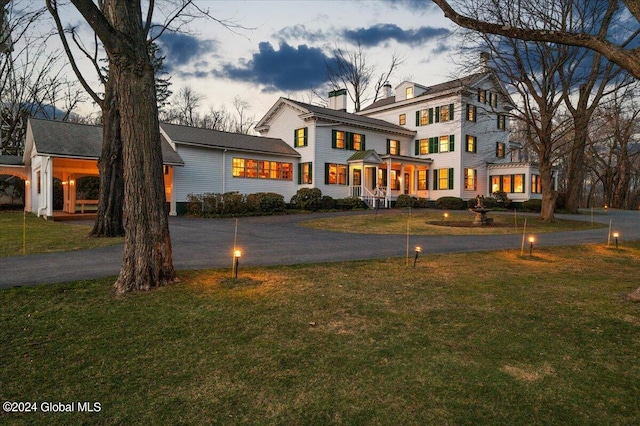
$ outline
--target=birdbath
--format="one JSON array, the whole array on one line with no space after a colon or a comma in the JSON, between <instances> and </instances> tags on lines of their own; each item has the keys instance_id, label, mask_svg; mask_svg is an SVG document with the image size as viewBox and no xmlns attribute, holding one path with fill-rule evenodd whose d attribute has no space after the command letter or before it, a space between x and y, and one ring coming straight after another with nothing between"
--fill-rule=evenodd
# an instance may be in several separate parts
<instances>
[{"instance_id":1,"label":"birdbath","mask_svg":"<svg viewBox=\"0 0 640 426\"><path fill-rule=\"evenodd\" d=\"M473 226L487 226L493 224L493 218L487 218L486 214L492 210L485 207L484 204L484 197L479 195L476 198L476 206L469 209L471 212L475 213L475 217L473 222Z\"/></svg>"}]
</instances>

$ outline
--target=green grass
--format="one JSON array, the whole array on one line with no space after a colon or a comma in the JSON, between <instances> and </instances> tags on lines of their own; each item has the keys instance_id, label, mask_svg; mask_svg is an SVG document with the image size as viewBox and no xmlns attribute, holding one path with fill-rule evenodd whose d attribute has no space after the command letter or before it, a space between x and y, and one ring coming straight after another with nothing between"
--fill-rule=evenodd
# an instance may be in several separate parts
<instances>
[{"instance_id":1,"label":"green grass","mask_svg":"<svg viewBox=\"0 0 640 426\"><path fill-rule=\"evenodd\" d=\"M527 232L538 233L581 230L605 227L607 225L585 221L558 219L554 222L543 222L536 216L508 213L490 213L486 216L494 219L494 226L484 227L463 227L450 225L463 223L472 224L475 215L469 212L453 211L396 210L382 212L376 215L372 214L345 216L338 219L331 217L310 220L300 223L304 226L320 229L341 232L377 234L403 234L407 232L408 223L412 235L474 235L522 233L526 217L526 226ZM445 212L449 217L444 217Z\"/></svg>"},{"instance_id":2,"label":"green grass","mask_svg":"<svg viewBox=\"0 0 640 426\"><path fill-rule=\"evenodd\" d=\"M229 270L180 272L182 283L148 293L115 298L110 291L112 279L0 290L0 366L0 401L100 401L103 411L91 414L0 414L2 424L314 424L467 424L472 425L593 424L640 424L640 305L625 301L624 296L636 286L640 259L640 242L614 249L596 245L537 249L532 259L515 251L422 256L415 267L405 267L404 259L279 267L241 269L238 281L231 280Z\"/></svg>"},{"instance_id":3,"label":"green grass","mask_svg":"<svg viewBox=\"0 0 640 426\"><path fill-rule=\"evenodd\" d=\"M91 230L92 223L88 225L75 225L59 222L48 221L31 214L24 216L22 212L0 212L0 257L22 255L24 246L27 254L79 250L123 243L124 238L91 238L87 236ZM26 246L23 239L26 235ZM23 224L23 219L27 220Z\"/></svg>"}]
</instances>

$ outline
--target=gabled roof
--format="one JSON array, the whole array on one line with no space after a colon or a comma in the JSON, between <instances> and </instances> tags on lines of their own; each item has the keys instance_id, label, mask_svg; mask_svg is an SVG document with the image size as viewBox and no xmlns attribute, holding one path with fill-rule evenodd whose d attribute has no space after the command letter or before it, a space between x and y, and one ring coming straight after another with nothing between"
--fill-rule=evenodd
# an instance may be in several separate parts
<instances>
[{"instance_id":1,"label":"gabled roof","mask_svg":"<svg viewBox=\"0 0 640 426\"><path fill-rule=\"evenodd\" d=\"M172 143L212 148L237 150L300 157L299 153L287 144L281 139L226 132L208 129L164 123L160 123L161 130L165 133Z\"/></svg>"},{"instance_id":2,"label":"gabled roof","mask_svg":"<svg viewBox=\"0 0 640 426\"><path fill-rule=\"evenodd\" d=\"M358 127L372 129L380 131L397 133L408 136L413 136L416 132L383 120L368 117L356 114L310 104L286 98L281 97L260 121L256 127L258 129L267 127L268 123L278 110L286 105L293 107L300 111L299 116L304 119L309 118L315 118L322 121L348 125Z\"/></svg>"},{"instance_id":3,"label":"gabled roof","mask_svg":"<svg viewBox=\"0 0 640 426\"><path fill-rule=\"evenodd\" d=\"M422 87L425 91L406 101L414 101L427 96L432 96L436 94L450 91L458 88L471 87L475 86L486 79L495 79L495 83L502 89L502 86L493 72L481 72L431 86L424 87L426 86L415 85ZM362 112L395 103L396 96L393 96L376 101L362 110ZM502 93L507 98L509 102L512 102L510 96L505 92Z\"/></svg>"},{"instance_id":4,"label":"gabled roof","mask_svg":"<svg viewBox=\"0 0 640 426\"><path fill-rule=\"evenodd\" d=\"M369 149L370 150L358 151L354 154L346 161L351 162L356 162L373 163L377 164L382 162L382 160L375 150Z\"/></svg>"},{"instance_id":5,"label":"gabled roof","mask_svg":"<svg viewBox=\"0 0 640 426\"><path fill-rule=\"evenodd\" d=\"M103 127L99 125L91 125L62 121L29 118L29 124L38 153L55 157L97 159L101 156ZM162 141L162 149L163 163L169 165L184 165L183 161L180 157L166 141Z\"/></svg>"}]
</instances>

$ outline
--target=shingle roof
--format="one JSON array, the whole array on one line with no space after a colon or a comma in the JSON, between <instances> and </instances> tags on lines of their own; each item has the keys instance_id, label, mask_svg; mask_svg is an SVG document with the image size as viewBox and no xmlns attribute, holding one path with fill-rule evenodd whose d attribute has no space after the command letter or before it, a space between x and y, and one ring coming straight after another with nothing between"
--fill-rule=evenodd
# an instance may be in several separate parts
<instances>
[{"instance_id":1,"label":"shingle roof","mask_svg":"<svg viewBox=\"0 0 640 426\"><path fill-rule=\"evenodd\" d=\"M481 73L477 73L457 79L426 87L424 92L416 96L412 99L418 99L424 96L432 95L436 93L443 92L459 87L472 86L487 76L486 71ZM362 110L363 111L395 103L395 95L387 98L376 101Z\"/></svg>"},{"instance_id":2,"label":"shingle roof","mask_svg":"<svg viewBox=\"0 0 640 426\"><path fill-rule=\"evenodd\" d=\"M70 122L30 118L29 121L38 153L61 157L98 159L101 153L102 145L102 126L96 125L89 125ZM166 141L162 141L162 154L164 164L177 165L184 165L183 161Z\"/></svg>"},{"instance_id":3,"label":"shingle roof","mask_svg":"<svg viewBox=\"0 0 640 426\"><path fill-rule=\"evenodd\" d=\"M22 166L23 164L23 157L21 156L9 155L0 155L0 165L15 166Z\"/></svg>"},{"instance_id":4,"label":"shingle roof","mask_svg":"<svg viewBox=\"0 0 640 426\"><path fill-rule=\"evenodd\" d=\"M259 152L299 157L299 153L287 144L281 139L241 134L165 123L161 123L161 127L173 142L179 144L196 145L206 147L231 149L235 150Z\"/></svg>"},{"instance_id":5,"label":"shingle roof","mask_svg":"<svg viewBox=\"0 0 640 426\"><path fill-rule=\"evenodd\" d=\"M313 114L328 119L332 119L339 122L343 122L353 124L358 124L362 126L369 127L379 128L397 131L397 132L414 134L414 132L406 128L389 122L384 120L372 118L339 110L330 109L289 99L287 101L291 102L307 110Z\"/></svg>"}]
</instances>

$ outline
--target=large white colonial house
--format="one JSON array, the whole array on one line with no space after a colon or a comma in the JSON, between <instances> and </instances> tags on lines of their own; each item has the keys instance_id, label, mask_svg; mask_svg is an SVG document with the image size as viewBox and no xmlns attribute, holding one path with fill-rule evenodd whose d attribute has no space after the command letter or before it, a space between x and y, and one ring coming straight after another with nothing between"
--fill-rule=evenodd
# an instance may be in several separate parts
<instances>
[{"instance_id":1,"label":"large white colonial house","mask_svg":"<svg viewBox=\"0 0 640 426\"><path fill-rule=\"evenodd\" d=\"M330 92L328 108L280 97L255 127L262 136L250 136L164 123L160 125L165 173L165 193L171 215L184 213L189 194L236 192L242 193L273 192L282 194L287 201L301 188L319 188L323 194L336 198L360 197L370 205L377 199L383 206L390 206L401 193L432 200L447 196L469 199L503 190L515 202L541 197L539 174L535 164L520 160L510 147L507 115L513 101L489 70L429 87L406 81L396 86L394 95L389 84L385 88L385 97L356 113L346 113L347 96L345 90ZM25 210L51 218L54 214L53 183L56 178L64 185L62 211L71 214L82 211L96 200L81 200L76 197L75 182L83 176L98 176L97 160L101 152L102 127L30 118L27 130L26 148L22 161L0 159L0 173L21 176L26 181Z\"/></svg>"}]
</instances>

